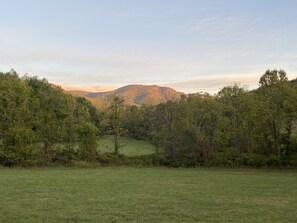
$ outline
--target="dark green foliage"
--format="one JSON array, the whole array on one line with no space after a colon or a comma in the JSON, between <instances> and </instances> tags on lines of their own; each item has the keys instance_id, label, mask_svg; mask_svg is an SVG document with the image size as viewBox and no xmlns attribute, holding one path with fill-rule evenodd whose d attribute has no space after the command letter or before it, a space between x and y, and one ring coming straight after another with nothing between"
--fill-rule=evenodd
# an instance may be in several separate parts
<instances>
[{"instance_id":1,"label":"dark green foliage","mask_svg":"<svg viewBox=\"0 0 297 223\"><path fill-rule=\"evenodd\" d=\"M157 166L165 165L164 159L163 156L162 156L155 154L146 155L129 157L125 156L121 154L118 155L113 153L105 153L101 155L98 158L99 163L103 166L140 166L144 167Z\"/></svg>"},{"instance_id":2,"label":"dark green foliage","mask_svg":"<svg viewBox=\"0 0 297 223\"><path fill-rule=\"evenodd\" d=\"M205 165L210 166L251 166L260 167L296 166L296 161L297 146L296 142L297 136L297 86L293 82L289 82L284 71L267 70L260 80L260 88L251 92L238 84L225 87L215 96L204 94L194 94L183 96L179 102L169 102L150 107L132 107L129 112L129 120L127 126L130 135L137 138L146 138L155 146L157 154L164 154L164 164L170 166L183 166L187 167Z\"/></svg>"},{"instance_id":3,"label":"dark green foliage","mask_svg":"<svg viewBox=\"0 0 297 223\"><path fill-rule=\"evenodd\" d=\"M77 131L80 139L80 146L79 153L80 151L80 156L82 159L82 160L90 162L94 162L96 161L97 153L97 134L98 130L93 124L89 123L85 122L87 123L83 123L77 127Z\"/></svg>"},{"instance_id":4,"label":"dark green foliage","mask_svg":"<svg viewBox=\"0 0 297 223\"><path fill-rule=\"evenodd\" d=\"M20 78L14 71L9 73L0 73L0 162L5 165L20 165L24 166L41 165L48 165L53 162L69 163L78 156L74 150L74 144L82 140L78 136L76 126L92 126L92 131L97 133L97 128L90 124L97 122L99 116L95 108L89 103L83 100L64 93L63 90L48 83L45 79L41 80L36 77L27 77ZM88 146L84 142L80 144L85 150ZM86 138L91 139L90 134L85 134ZM57 148L56 144L63 144L64 146ZM94 160L92 158L87 160Z\"/></svg>"},{"instance_id":5,"label":"dark green foliage","mask_svg":"<svg viewBox=\"0 0 297 223\"><path fill-rule=\"evenodd\" d=\"M11 162L12 165L22 165L26 166L29 165L33 165L38 162L39 151L37 151L37 146L35 136L32 130L31 129L19 128L14 128L7 131L6 131L4 135L3 140L2 159L4 159L6 163L7 162Z\"/></svg>"},{"instance_id":6,"label":"dark green foliage","mask_svg":"<svg viewBox=\"0 0 297 223\"><path fill-rule=\"evenodd\" d=\"M296 81L288 81L286 74L283 70L267 70L260 80L258 89L249 92L244 86L237 84L226 86L214 96L206 94L195 94L185 95L178 101L168 101L155 106L127 106L122 99L116 96L107 110L98 111L90 102L83 98L76 98L67 94L60 88L49 84L45 79L41 80L35 77L26 76L20 79L14 71L8 73L0 73L0 162L7 166L20 165L24 166L57 164L70 165L74 162L87 162L93 164L97 162L101 165L132 165L147 166L160 165L176 167L216 166L241 167L239 166L264 167L297 166L297 88ZM155 154L142 156L128 157L121 155L120 149L125 146L124 137L128 137L140 140L148 140L155 148ZM113 140L113 153L99 154L97 150L97 137L108 134Z\"/></svg>"},{"instance_id":7,"label":"dark green foliage","mask_svg":"<svg viewBox=\"0 0 297 223\"><path fill-rule=\"evenodd\" d=\"M119 156L119 152L120 148L124 146L124 145L121 139L125 132L124 124L125 112L124 101L121 97L116 96L112 101L110 106L108 110L108 119L109 133L113 136L114 148L114 153Z\"/></svg>"}]
</instances>

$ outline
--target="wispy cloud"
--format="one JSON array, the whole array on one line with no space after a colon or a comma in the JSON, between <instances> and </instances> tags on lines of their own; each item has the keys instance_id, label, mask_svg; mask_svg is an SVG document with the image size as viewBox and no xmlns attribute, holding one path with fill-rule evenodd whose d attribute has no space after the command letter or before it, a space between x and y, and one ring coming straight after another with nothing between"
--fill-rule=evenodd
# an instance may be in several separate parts
<instances>
[{"instance_id":1,"label":"wispy cloud","mask_svg":"<svg viewBox=\"0 0 297 223\"><path fill-rule=\"evenodd\" d=\"M32 49L23 51L11 50L4 54L0 54L0 68L8 70L12 67L22 74L26 73L48 78L49 81L64 85L72 89L77 89L95 91L105 90L106 88L96 86L110 86L119 87L128 84L138 83L139 84L158 84L172 87L185 92L190 92L205 91L213 93L217 92L220 88L233 82L240 82L248 85L252 88L256 87L261 74L268 68L282 68L286 70L285 64L269 63L265 63L248 67L249 74L243 73L242 67L235 64L227 66L220 66L220 61L226 62L232 61L235 56L238 60L242 60L254 53L247 51L241 54L237 55L232 52L226 52L214 51L206 53L202 61L197 60L194 58L186 58L166 55L144 54L123 51L119 53L112 52L106 53L90 51L64 49L59 52L52 50L37 50ZM297 54L290 52L278 55L275 59L272 54L269 60L278 59L292 62L297 58ZM294 72L294 69L287 71ZM108 87L107 89L111 89L114 87Z\"/></svg>"},{"instance_id":2,"label":"wispy cloud","mask_svg":"<svg viewBox=\"0 0 297 223\"><path fill-rule=\"evenodd\" d=\"M250 88L254 88L258 86L258 81L261 75L257 74L240 74L236 75L223 75L225 76L220 75L206 76L194 78L191 78L187 80L176 81L178 82L167 83L167 85L172 87L189 93L194 92L203 92L216 93L225 86L232 85L230 84L236 83L240 83Z\"/></svg>"},{"instance_id":3,"label":"wispy cloud","mask_svg":"<svg viewBox=\"0 0 297 223\"><path fill-rule=\"evenodd\" d=\"M237 83L241 84L245 86L249 89L256 89L259 85L259 80L263 73L259 72L258 73L244 74L240 73L236 75L233 74L229 75L228 74L222 75L203 76L194 78L187 78L182 80L171 82L164 83L163 85L169 86L175 88L179 90L187 93L200 92L207 92L212 94L216 93L224 87ZM297 73L288 73L288 78L293 79L297 78Z\"/></svg>"},{"instance_id":4,"label":"wispy cloud","mask_svg":"<svg viewBox=\"0 0 297 223\"><path fill-rule=\"evenodd\" d=\"M198 32L201 33L206 33L215 32L218 34L223 34L228 33L232 31L233 32L238 29L243 27L244 23L244 19L237 16L230 16L216 15L218 16L213 16L203 17L193 22L189 23L183 27L183 30L192 33Z\"/></svg>"},{"instance_id":5,"label":"wispy cloud","mask_svg":"<svg viewBox=\"0 0 297 223\"><path fill-rule=\"evenodd\" d=\"M87 4L83 1L31 1L27 2L17 1L8 1L1 5L0 28L3 34L0 38L0 71L15 69L22 74L27 73L47 78L49 81L69 86L113 86L118 87L123 85L135 83L168 85L187 92L206 91L215 92L225 85L235 81L250 85L250 87L256 86L260 76L266 69L281 68L287 70L289 74L297 71L297 44L296 19L293 0L284 2L256 1L217 0L201 1L190 0L142 1L130 0L126 1L112 0L110 1L91 1ZM10 8L14 8L15 16L11 16Z\"/></svg>"},{"instance_id":6,"label":"wispy cloud","mask_svg":"<svg viewBox=\"0 0 297 223\"><path fill-rule=\"evenodd\" d=\"M58 52L49 50L11 50L4 54L0 54L0 66L8 68L13 67L20 72L38 75L45 75L53 81L57 82L61 81L61 84L85 84L94 82L113 83L152 81L159 81L162 79L168 79L170 75L193 73L201 70L202 66L200 64L185 60L180 58L150 54L144 54L124 52L120 53L85 52L83 51L63 50Z\"/></svg>"},{"instance_id":7,"label":"wispy cloud","mask_svg":"<svg viewBox=\"0 0 297 223\"><path fill-rule=\"evenodd\" d=\"M115 89L116 89L116 87L110 86L100 86L84 85L70 85L72 86L66 85L61 85L58 83L54 83L57 85L68 91L72 91L77 90L81 91L96 92L102 92L111 91Z\"/></svg>"}]
</instances>

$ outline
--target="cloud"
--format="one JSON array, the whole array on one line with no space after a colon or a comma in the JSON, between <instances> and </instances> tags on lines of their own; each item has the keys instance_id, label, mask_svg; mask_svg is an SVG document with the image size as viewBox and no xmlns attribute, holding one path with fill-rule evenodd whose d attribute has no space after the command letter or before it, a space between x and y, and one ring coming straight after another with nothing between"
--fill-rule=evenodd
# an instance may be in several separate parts
<instances>
[{"instance_id":1,"label":"cloud","mask_svg":"<svg viewBox=\"0 0 297 223\"><path fill-rule=\"evenodd\" d=\"M251 90L257 88L259 85L259 80L262 75L261 71L255 73L247 74L243 74L233 75L235 74L227 75L219 75L203 76L194 78L190 78L173 82L163 83L163 85L169 86L178 90L182 91L186 93L203 92L207 92L212 94L216 93L224 87L231 85L235 83L238 83L246 87ZM297 78L297 73L287 73L289 80ZM279 69L281 68L276 68Z\"/></svg>"},{"instance_id":2,"label":"cloud","mask_svg":"<svg viewBox=\"0 0 297 223\"><path fill-rule=\"evenodd\" d=\"M46 49L28 49L20 48L23 50L13 49L0 54L0 67L5 67L9 69L12 67L19 72L23 74L28 73L32 75L44 76L54 82L58 82L62 84L74 85L96 83L105 85L110 83L117 84L128 82L153 82L162 81L162 79L170 79L170 76L175 76L179 74L188 74L196 72L202 69L201 65L190 60L171 56L145 53L129 52L122 50L120 53L116 52L111 52L107 53L94 50L92 51L62 49L59 52Z\"/></svg>"},{"instance_id":3,"label":"cloud","mask_svg":"<svg viewBox=\"0 0 297 223\"><path fill-rule=\"evenodd\" d=\"M254 27L258 27L255 24L261 20L261 18L257 17L252 18L246 15L233 12L233 13L224 14L210 15L205 15L199 16L195 19L176 27L182 32L186 32L190 34L195 34L206 35L210 38L216 38L214 39L220 38L225 35L232 36L240 34L242 37L247 33L249 37L253 33Z\"/></svg>"},{"instance_id":4,"label":"cloud","mask_svg":"<svg viewBox=\"0 0 297 223\"><path fill-rule=\"evenodd\" d=\"M240 83L247 86L247 87L254 88L258 86L258 81L261 75L257 74L242 74L240 75L223 75L205 76L194 78L190 78L186 80L183 80L169 83L165 84L176 89L183 91L187 93L200 92L216 93L225 86L232 85L230 84L236 83Z\"/></svg>"},{"instance_id":5,"label":"cloud","mask_svg":"<svg viewBox=\"0 0 297 223\"><path fill-rule=\"evenodd\" d=\"M233 16L210 16L212 17L207 17L201 18L195 22L191 23L186 26L188 32L198 32L207 33L212 31L216 31L218 33L225 33L238 28L242 27L242 21L240 18Z\"/></svg>"},{"instance_id":6,"label":"cloud","mask_svg":"<svg viewBox=\"0 0 297 223\"><path fill-rule=\"evenodd\" d=\"M55 84L58 85L64 89L68 91L78 90L80 91L97 92L104 92L111 91L116 89L116 87L110 86L100 86L84 85L70 85L72 86L66 85L60 85L59 83Z\"/></svg>"},{"instance_id":7,"label":"cloud","mask_svg":"<svg viewBox=\"0 0 297 223\"><path fill-rule=\"evenodd\" d=\"M8 71L13 68L22 74L37 75L42 78L45 77L50 81L74 89L93 91L98 91L111 90L115 87L118 87L129 84L157 84L172 87L184 92L195 92L204 91L212 93L216 93L221 88L233 82L240 82L248 85L252 88L257 87L258 81L261 75L266 69L283 68L290 74L295 71L297 67L288 66L293 63L297 53L289 52L279 55L273 56L268 60L285 61L290 61L286 63L278 63L274 62L249 65L244 67L234 61L234 56L239 62L252 55L248 50L239 55L231 52L211 51L205 54L200 60L193 57L180 57L145 53L129 52L124 50L119 53L115 52L106 53L94 50L92 51L61 49L59 52L53 50L43 49L34 49L21 50L13 49L0 54L0 68ZM291 79L297 77L290 75Z\"/></svg>"},{"instance_id":8,"label":"cloud","mask_svg":"<svg viewBox=\"0 0 297 223\"><path fill-rule=\"evenodd\" d=\"M232 82L241 82L252 87L256 87L260 76L266 69L278 67L293 72L297 70L296 61L297 55L294 46L285 51L276 50L275 52L264 49L258 50L263 46L244 44L239 47L215 43L203 48L199 52L199 47L191 46L191 50L175 48L169 51L154 48L150 50L148 46L139 49L122 46L112 48L108 46L104 47L83 48L79 46L68 47L64 46L59 48L48 46L32 45L19 42L19 36L13 35L6 37L0 37L3 44L0 44L0 71L7 71L13 68L22 74L36 75L47 78L51 82L69 86L83 86L86 90L89 85L93 90L95 86L114 86L119 87L131 83L168 85L186 92L206 91L214 93L224 86ZM244 21L236 21L235 17L228 17L222 21L230 24L226 26L220 26L221 16L202 19L191 28L206 32L214 30L228 31L240 26ZM30 35L24 39L29 39Z\"/></svg>"}]
</instances>

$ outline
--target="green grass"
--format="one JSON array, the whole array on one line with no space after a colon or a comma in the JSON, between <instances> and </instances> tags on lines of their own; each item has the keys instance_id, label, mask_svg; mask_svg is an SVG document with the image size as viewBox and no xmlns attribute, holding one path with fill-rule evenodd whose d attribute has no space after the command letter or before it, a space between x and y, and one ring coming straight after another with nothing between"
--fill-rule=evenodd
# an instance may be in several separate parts
<instances>
[{"instance_id":1,"label":"green grass","mask_svg":"<svg viewBox=\"0 0 297 223\"><path fill-rule=\"evenodd\" d=\"M129 156L144 155L151 154L155 152L154 147L153 145L146 141L141 140L137 140L129 138L122 138L121 143L123 147L121 148L120 149L120 153ZM101 138L100 137L98 149L100 153L111 152L113 152L114 145L113 144L112 137L108 136L106 136Z\"/></svg>"},{"instance_id":2,"label":"green grass","mask_svg":"<svg viewBox=\"0 0 297 223\"><path fill-rule=\"evenodd\" d=\"M138 140L130 138L122 137L121 142L120 140L121 147L119 151L121 155L122 154L126 156L146 155L155 153L155 149L153 145L147 141L143 140ZM101 137L98 141L98 146L97 150L102 154L108 152L114 152L114 146L112 138L112 136L103 136L105 137ZM54 145L56 146L55 147L65 148L65 144L58 143ZM76 143L74 145L74 149L77 150L79 149L79 145L80 144Z\"/></svg>"},{"instance_id":3,"label":"green grass","mask_svg":"<svg viewBox=\"0 0 297 223\"><path fill-rule=\"evenodd\" d=\"M296 222L297 216L297 172L275 172L260 170L211 170L199 169L111 168L89 169L46 169L0 169L0 222L148 222L234 222L238 223L245 222L255 223L259 222Z\"/></svg>"}]
</instances>

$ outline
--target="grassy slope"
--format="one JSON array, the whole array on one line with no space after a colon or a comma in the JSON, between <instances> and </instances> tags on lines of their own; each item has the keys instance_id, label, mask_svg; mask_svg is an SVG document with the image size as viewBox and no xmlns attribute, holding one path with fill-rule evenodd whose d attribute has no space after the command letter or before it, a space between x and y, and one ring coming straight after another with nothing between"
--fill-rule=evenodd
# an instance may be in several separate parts
<instances>
[{"instance_id":1,"label":"grassy slope","mask_svg":"<svg viewBox=\"0 0 297 223\"><path fill-rule=\"evenodd\" d=\"M253 223L260 222L296 222L297 216L297 172L272 172L256 170L251 171L183 169L147 169L125 168L103 168L96 169L0 169L0 222L221 222L249 222Z\"/></svg>"},{"instance_id":2,"label":"grassy slope","mask_svg":"<svg viewBox=\"0 0 297 223\"><path fill-rule=\"evenodd\" d=\"M127 156L144 155L154 153L154 149L153 145L146 141L131 139L127 138L123 138L122 141L122 145L126 145L120 149L120 153L121 153ZM104 136L106 137L102 137L99 141L99 148L100 153L109 152L113 152L113 146L112 137L108 136Z\"/></svg>"},{"instance_id":3,"label":"grassy slope","mask_svg":"<svg viewBox=\"0 0 297 223\"><path fill-rule=\"evenodd\" d=\"M123 137L120 144L124 146L120 148L120 153L129 156L146 155L151 154L155 152L154 146L147 141L142 140L138 140L130 138L125 138ZM98 141L98 146L97 150L101 153L112 152L114 151L114 147L113 143L112 138L111 136L103 136L105 137L101 137ZM74 149L79 149L79 144L75 142ZM57 147L64 147L64 145L60 144L56 144Z\"/></svg>"}]
</instances>

